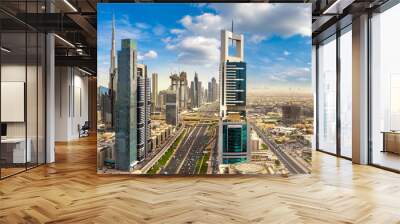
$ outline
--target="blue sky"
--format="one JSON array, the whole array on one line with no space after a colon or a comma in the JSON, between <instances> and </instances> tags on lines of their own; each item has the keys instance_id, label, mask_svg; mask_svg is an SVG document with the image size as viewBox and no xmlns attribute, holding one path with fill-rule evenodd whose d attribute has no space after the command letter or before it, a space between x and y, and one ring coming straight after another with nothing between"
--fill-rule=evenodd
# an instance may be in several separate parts
<instances>
[{"instance_id":1,"label":"blue sky","mask_svg":"<svg viewBox=\"0 0 400 224\"><path fill-rule=\"evenodd\" d=\"M98 4L98 79L100 85L107 85L109 66L111 42L111 31L112 15L114 14L116 22L116 34L117 50L120 50L120 40L126 38L134 39L138 42L139 62L148 65L149 74L155 72L159 74L159 90L169 87L169 75L183 70L187 72L189 81L193 80L194 72L199 73L199 79L204 83L208 82L212 77L218 78L220 34L221 29L231 29L232 19L234 23L234 32L244 34L245 41L244 50L245 60L247 64L248 86L250 91L283 91L288 90L311 91L311 13L310 4L279 4L257 3L235 4Z\"/></svg>"}]
</instances>

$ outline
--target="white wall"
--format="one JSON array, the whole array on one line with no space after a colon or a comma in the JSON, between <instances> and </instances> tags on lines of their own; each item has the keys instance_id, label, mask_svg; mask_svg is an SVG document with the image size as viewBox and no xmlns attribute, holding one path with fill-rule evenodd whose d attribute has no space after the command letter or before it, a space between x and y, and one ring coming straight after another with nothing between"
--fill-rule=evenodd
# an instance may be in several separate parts
<instances>
[{"instance_id":1,"label":"white wall","mask_svg":"<svg viewBox=\"0 0 400 224\"><path fill-rule=\"evenodd\" d=\"M55 141L69 141L79 138L78 125L83 125L85 121L88 121L88 78L81 72L78 69L70 67L56 67L55 76L56 76L55 91Z\"/></svg>"},{"instance_id":2,"label":"white wall","mask_svg":"<svg viewBox=\"0 0 400 224\"><path fill-rule=\"evenodd\" d=\"M37 72L33 66L29 66L25 67L25 65L11 64L6 64L1 67L2 71L1 72L1 82L22 82L26 83L25 77L26 75L26 68L29 75L33 72ZM25 137L25 130L26 122L7 122L7 137ZM36 114L27 113L28 122L29 121L36 119ZM28 90L27 96L28 98L32 97L36 97L36 90L31 93ZM27 99L29 104L33 99ZM7 110L7 108L0 108L3 110ZM29 125L30 128L33 125ZM36 81L34 84L36 85ZM29 105L32 106L34 105Z\"/></svg>"},{"instance_id":3,"label":"white wall","mask_svg":"<svg viewBox=\"0 0 400 224\"><path fill-rule=\"evenodd\" d=\"M11 64L3 64L1 67L1 82L24 82L26 85L26 105L21 108L23 113L26 113L26 120L19 122L7 122L7 137L12 138L24 138L25 134L29 140L32 158L32 162L44 163L45 137L44 92L45 94L44 85L44 76L41 66L36 66L15 63ZM4 111L13 109L4 107L0 109ZM20 93L24 95L24 90ZM6 95L1 97L7 97ZM35 160L39 159L39 161Z\"/></svg>"}]
</instances>

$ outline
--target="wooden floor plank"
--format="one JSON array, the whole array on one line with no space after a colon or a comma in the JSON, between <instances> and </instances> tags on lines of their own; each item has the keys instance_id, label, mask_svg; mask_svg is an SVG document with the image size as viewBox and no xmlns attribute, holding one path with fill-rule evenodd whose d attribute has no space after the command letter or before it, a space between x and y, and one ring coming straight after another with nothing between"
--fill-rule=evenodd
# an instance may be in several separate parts
<instances>
[{"instance_id":1,"label":"wooden floor plank","mask_svg":"<svg viewBox=\"0 0 400 224\"><path fill-rule=\"evenodd\" d=\"M205 177L162 177L102 176L96 174L96 137L89 137L75 142L56 144L56 163L40 167L0 181L0 223L211 223L400 223L400 175L368 166L353 165L350 161L317 152L313 154L313 173L309 175L300 175L287 177L265 176Z\"/></svg>"}]
</instances>

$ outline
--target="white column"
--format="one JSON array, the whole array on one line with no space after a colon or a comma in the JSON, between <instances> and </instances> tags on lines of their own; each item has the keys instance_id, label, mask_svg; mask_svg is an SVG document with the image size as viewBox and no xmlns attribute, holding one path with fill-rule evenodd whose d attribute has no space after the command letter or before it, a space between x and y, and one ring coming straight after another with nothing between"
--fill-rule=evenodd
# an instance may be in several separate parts
<instances>
[{"instance_id":1,"label":"white column","mask_svg":"<svg viewBox=\"0 0 400 224\"><path fill-rule=\"evenodd\" d=\"M313 129L313 134L314 132L312 139L312 150L316 150L316 143L317 129L316 125L317 111L316 103L317 105L317 100L316 95L317 97L316 76L316 65L317 61L316 58L317 50L315 45L312 45L312 80L313 98L314 116Z\"/></svg>"},{"instance_id":2,"label":"white column","mask_svg":"<svg viewBox=\"0 0 400 224\"><path fill-rule=\"evenodd\" d=\"M352 162L359 164L368 164L368 15L365 14L353 19L352 30L352 71L353 75L352 80L352 93L353 97L352 102Z\"/></svg>"},{"instance_id":3,"label":"white column","mask_svg":"<svg viewBox=\"0 0 400 224\"><path fill-rule=\"evenodd\" d=\"M54 143L55 125L55 53L55 49L54 34L47 34L46 39L46 61L47 65L46 70L46 163L51 163L55 161L55 147Z\"/></svg>"}]
</instances>

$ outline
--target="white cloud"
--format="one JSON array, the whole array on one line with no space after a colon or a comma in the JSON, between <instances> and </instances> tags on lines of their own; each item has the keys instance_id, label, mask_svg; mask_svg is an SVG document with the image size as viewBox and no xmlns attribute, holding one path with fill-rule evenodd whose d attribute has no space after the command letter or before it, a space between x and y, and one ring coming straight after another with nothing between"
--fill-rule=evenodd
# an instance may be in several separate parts
<instances>
[{"instance_id":1,"label":"white cloud","mask_svg":"<svg viewBox=\"0 0 400 224\"><path fill-rule=\"evenodd\" d=\"M137 28L144 29L148 29L150 26L148 24L144 23L141 23L139 22L135 24Z\"/></svg>"},{"instance_id":2,"label":"white cloud","mask_svg":"<svg viewBox=\"0 0 400 224\"><path fill-rule=\"evenodd\" d=\"M266 39L267 38L266 36L254 34L255 35L251 35L249 40L251 41L249 42L252 42L256 44Z\"/></svg>"},{"instance_id":3,"label":"white cloud","mask_svg":"<svg viewBox=\"0 0 400 224\"><path fill-rule=\"evenodd\" d=\"M197 35L211 37L215 37L213 38L219 37L220 30L227 27L224 26L227 24L220 15L213 14L209 13L205 13L197 16L191 16L187 15L183 17L180 21L183 27L184 26L185 28L187 33L189 33L193 35Z\"/></svg>"},{"instance_id":4,"label":"white cloud","mask_svg":"<svg viewBox=\"0 0 400 224\"><path fill-rule=\"evenodd\" d=\"M180 34L185 32L185 30L181 29L172 29L171 28L170 33L175 34Z\"/></svg>"},{"instance_id":5,"label":"white cloud","mask_svg":"<svg viewBox=\"0 0 400 224\"><path fill-rule=\"evenodd\" d=\"M166 49L171 50L175 50L176 49L176 45L171 44L167 44L166 47Z\"/></svg>"},{"instance_id":6,"label":"white cloud","mask_svg":"<svg viewBox=\"0 0 400 224\"><path fill-rule=\"evenodd\" d=\"M158 36L160 36L164 34L166 30L167 29L163 26L159 24L160 25L156 25L153 29L153 33Z\"/></svg>"},{"instance_id":7,"label":"white cloud","mask_svg":"<svg viewBox=\"0 0 400 224\"><path fill-rule=\"evenodd\" d=\"M219 60L219 47L220 43L219 38L219 28L221 25L222 19L217 15L205 13L198 16L185 16L179 21L185 29L173 29L169 32L176 35L171 38L164 38L163 41L166 45L166 49L177 51L177 62L190 65L199 65L210 66L218 64Z\"/></svg>"},{"instance_id":8,"label":"white cloud","mask_svg":"<svg viewBox=\"0 0 400 224\"><path fill-rule=\"evenodd\" d=\"M305 82L310 81L311 76L310 72L310 68L306 67L290 67L288 68L275 69L277 70L281 70L271 74L267 72L267 78L272 81L287 82Z\"/></svg>"},{"instance_id":9,"label":"white cloud","mask_svg":"<svg viewBox=\"0 0 400 224\"><path fill-rule=\"evenodd\" d=\"M248 41L255 44L259 43L267 39L271 36L276 35L287 37L294 35L311 36L311 11L309 5L299 4L275 4L251 3L249 4L209 4L206 6L212 8L217 12L213 13L203 13L196 16L187 15L178 20L184 29L171 29L172 38L167 38L163 39L166 49L177 51L178 59L179 62L196 64L200 62L214 63L218 63L219 57L220 33L222 29L231 29L232 18L234 21L234 31L247 34ZM291 52L285 51L283 56L288 56ZM277 60L285 60L285 58L281 57Z\"/></svg>"},{"instance_id":10,"label":"white cloud","mask_svg":"<svg viewBox=\"0 0 400 224\"><path fill-rule=\"evenodd\" d=\"M289 51L285 50L283 53L284 56L289 56L291 53Z\"/></svg>"},{"instance_id":11,"label":"white cloud","mask_svg":"<svg viewBox=\"0 0 400 224\"><path fill-rule=\"evenodd\" d=\"M182 39L174 48L181 50L179 51L177 61L186 64L198 65L202 65L209 66L218 63L219 55L219 51L218 49L219 45L219 41L214 38L210 38L199 36L190 36Z\"/></svg>"},{"instance_id":12,"label":"white cloud","mask_svg":"<svg viewBox=\"0 0 400 224\"><path fill-rule=\"evenodd\" d=\"M143 54L138 54L138 60L154 59L158 57L158 53L157 52L153 50L149 50L149 51L145 53L142 55Z\"/></svg>"},{"instance_id":13,"label":"white cloud","mask_svg":"<svg viewBox=\"0 0 400 224\"><path fill-rule=\"evenodd\" d=\"M152 59L156 58L158 55L156 51L152 50L149 51L143 55L146 57Z\"/></svg>"},{"instance_id":14,"label":"white cloud","mask_svg":"<svg viewBox=\"0 0 400 224\"><path fill-rule=\"evenodd\" d=\"M210 7L216 10L216 14L210 13L206 13L196 16L185 15L180 21L187 31L193 34L211 37L219 37L220 29L231 29L231 23L234 22L234 30L241 33L246 32L250 34L249 40L254 43L258 43L273 35L288 37L295 35L311 36L311 9L309 5L303 4L285 4L243 3L239 4L209 4Z\"/></svg>"},{"instance_id":15,"label":"white cloud","mask_svg":"<svg viewBox=\"0 0 400 224\"><path fill-rule=\"evenodd\" d=\"M247 32L266 37L273 35L277 35L285 37L289 37L294 35L311 36L311 8L309 4L293 4L295 3L282 4L245 3L247 4L210 4L210 7L215 9L223 19L230 24L233 19L234 23L234 28L240 32Z\"/></svg>"}]
</instances>

